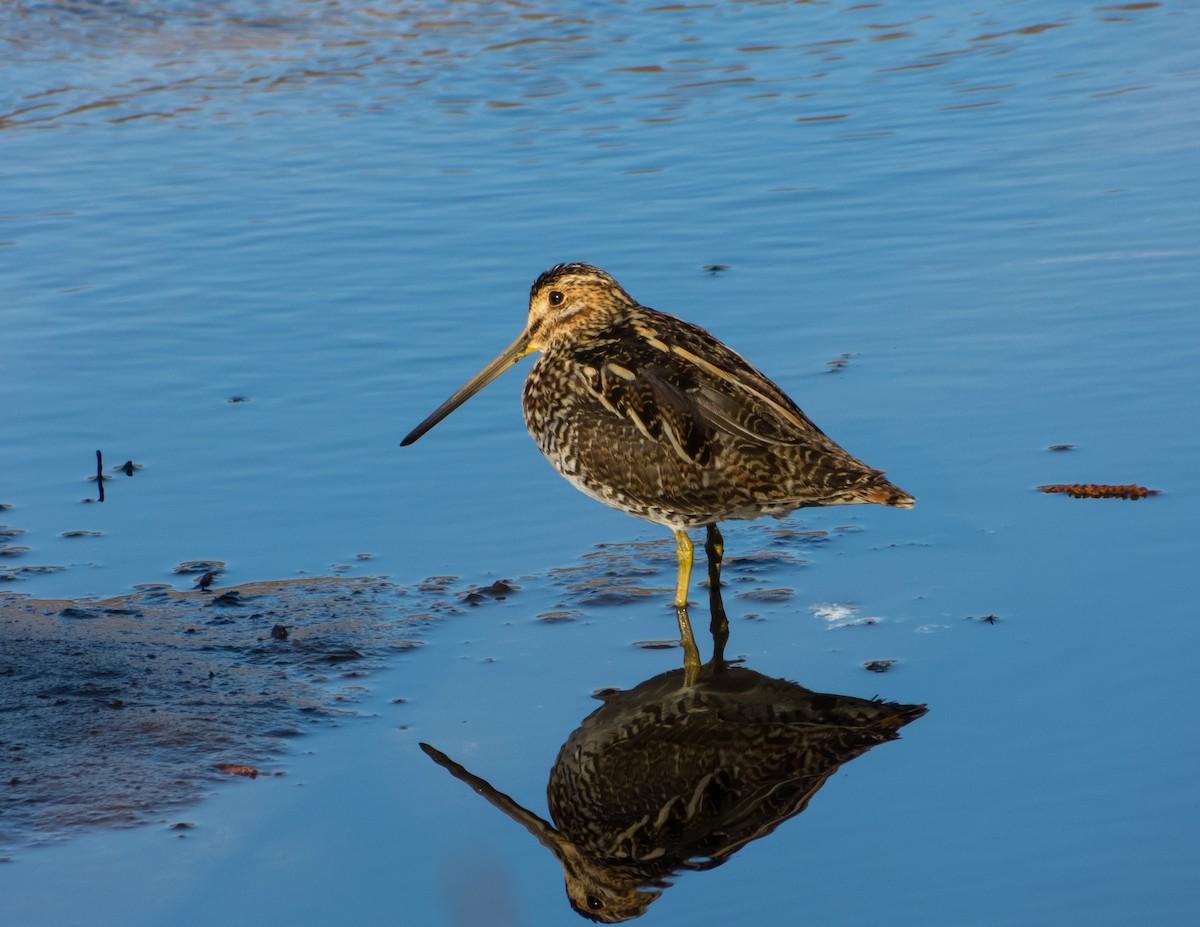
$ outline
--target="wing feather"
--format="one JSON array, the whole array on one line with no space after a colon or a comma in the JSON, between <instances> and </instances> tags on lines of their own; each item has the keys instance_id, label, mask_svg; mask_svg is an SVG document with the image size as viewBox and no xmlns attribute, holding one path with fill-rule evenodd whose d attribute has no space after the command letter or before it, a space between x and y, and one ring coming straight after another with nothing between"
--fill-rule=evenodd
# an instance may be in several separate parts
<instances>
[{"instance_id":1,"label":"wing feather","mask_svg":"<svg viewBox=\"0 0 1200 927\"><path fill-rule=\"evenodd\" d=\"M683 461L702 465L709 461L723 436L732 436L748 443L786 447L804 445L823 451L841 452L777 385L701 328L665 314L644 310L637 318L611 327L587 346L572 352L587 388L605 409L631 420L642 434L671 448Z\"/></svg>"}]
</instances>

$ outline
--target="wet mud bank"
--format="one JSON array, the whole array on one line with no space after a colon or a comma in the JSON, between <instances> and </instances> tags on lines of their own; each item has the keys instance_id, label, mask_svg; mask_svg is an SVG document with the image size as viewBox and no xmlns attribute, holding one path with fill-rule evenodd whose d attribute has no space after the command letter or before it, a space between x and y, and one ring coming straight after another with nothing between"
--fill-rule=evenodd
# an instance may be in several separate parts
<instances>
[{"instance_id":1,"label":"wet mud bank","mask_svg":"<svg viewBox=\"0 0 1200 927\"><path fill-rule=\"evenodd\" d=\"M255 583L207 591L178 591L160 585L100 601L43 600L0 595L0 848L59 839L86 825L134 826L201 798L222 777L272 772L292 739L354 713L363 678L390 654L417 647L422 629L451 603L425 600L418 594L380 579L319 578Z\"/></svg>"}]
</instances>

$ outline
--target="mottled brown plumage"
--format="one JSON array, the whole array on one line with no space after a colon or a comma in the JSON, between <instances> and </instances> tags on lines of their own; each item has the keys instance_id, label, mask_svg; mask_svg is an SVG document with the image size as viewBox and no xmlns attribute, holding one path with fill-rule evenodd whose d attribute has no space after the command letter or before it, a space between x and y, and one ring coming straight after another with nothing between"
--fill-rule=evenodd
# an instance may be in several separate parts
<instances>
[{"instance_id":1,"label":"mottled brown plumage","mask_svg":"<svg viewBox=\"0 0 1200 927\"><path fill-rule=\"evenodd\" d=\"M726 520L783 514L799 508L867 502L907 508L916 500L827 437L779 387L704 329L639 304L608 273L585 263L560 264L543 273L531 288L527 326L518 339L404 439L409 445L525 355L541 351L524 387L523 404L528 430L555 468L577 488L609 505L675 531L680 563L675 605L685 609L692 556L688 530ZM680 625L686 648L691 638L681 610ZM693 664L699 666L694 644L690 644Z\"/></svg>"},{"instance_id":2,"label":"mottled brown plumage","mask_svg":"<svg viewBox=\"0 0 1200 927\"><path fill-rule=\"evenodd\" d=\"M533 286L530 301L531 330L543 311L533 337L543 353L527 377L523 403L529 432L556 469L581 490L618 509L672 529L691 529L715 522L785 513L804 506L873 502L910 507L914 499L829 439L775 384L705 330L680 319L639 305L606 273L589 265L567 264L546 271ZM564 295L556 312L555 292Z\"/></svg>"},{"instance_id":3,"label":"mottled brown plumage","mask_svg":"<svg viewBox=\"0 0 1200 927\"><path fill-rule=\"evenodd\" d=\"M564 742L549 777L547 796L551 824L432 747L420 745L438 763L532 833L562 864L570 904L580 915L599 922L620 922L641 916L679 871L712 869L801 812L839 766L898 736L898 729L925 714L925 707L813 692L793 683L713 660L691 681L681 669L657 676L628 691L613 694Z\"/></svg>"}]
</instances>

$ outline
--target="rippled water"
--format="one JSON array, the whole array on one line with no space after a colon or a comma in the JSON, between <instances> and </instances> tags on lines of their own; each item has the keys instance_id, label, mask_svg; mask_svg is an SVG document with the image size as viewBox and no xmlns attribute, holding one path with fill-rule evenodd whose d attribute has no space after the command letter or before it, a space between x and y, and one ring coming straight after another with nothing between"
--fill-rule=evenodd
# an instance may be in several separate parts
<instances>
[{"instance_id":1,"label":"rippled water","mask_svg":"<svg viewBox=\"0 0 1200 927\"><path fill-rule=\"evenodd\" d=\"M0 919L7 923L311 922L572 923L557 862L533 840L437 768L416 746L427 741L544 818L543 789L559 749L609 686L628 690L677 666L677 651L631 646L672 636L670 548L657 530L590 502L554 476L523 432L515 370L409 449L398 439L518 332L533 277L560 260L601 264L642 302L707 326L779 382L826 431L921 499L914 512L840 510L729 530L731 644L750 670L822 692L928 704L929 714L829 779L805 811L710 873L687 873L648 912L647 924L801 917L843 923L1181 923L1194 908L1195 747L1169 706L1186 705L1187 656L1198 644L1186 566L1195 556L1200 235L1198 18L1189 3L576 4L78 1L0 7L0 484L0 588L42 600L121 595L144 583L192 584L173 570L190 560L222 561L218 587L302 576L388 577L402 589L448 575L450 608L421 624L422 647L399 656L368 640L356 713L273 754L255 723L219 716L288 776L237 782L182 816L188 830L46 831L47 847L5 842L14 862L0 868ZM13 756L12 722L36 689L39 657L10 638L0 653L0 755ZM1137 502L1040 495L1044 483L1138 483L1163 493ZM522 589L474 609L457 597L503 577ZM47 608L45 633L70 653L72 619ZM570 582L611 554L612 589ZM98 448L109 475L102 504L93 481ZM461 885L492 900L484 916ZM428 611L396 600L395 618ZM21 778L0 760L0 783Z\"/></svg>"}]
</instances>

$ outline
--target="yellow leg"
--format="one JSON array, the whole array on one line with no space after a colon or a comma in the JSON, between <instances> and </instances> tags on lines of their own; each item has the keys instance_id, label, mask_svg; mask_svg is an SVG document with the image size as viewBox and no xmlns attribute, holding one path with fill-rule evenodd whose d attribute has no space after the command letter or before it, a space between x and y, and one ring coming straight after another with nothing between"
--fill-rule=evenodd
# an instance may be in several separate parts
<instances>
[{"instance_id":1,"label":"yellow leg","mask_svg":"<svg viewBox=\"0 0 1200 927\"><path fill-rule=\"evenodd\" d=\"M693 634L687 608L687 601L694 550L692 542L685 531L676 529L675 534L677 544L678 572L675 601L674 601L684 655L685 679L690 682L694 680L700 666L700 655Z\"/></svg>"},{"instance_id":2,"label":"yellow leg","mask_svg":"<svg viewBox=\"0 0 1200 927\"><path fill-rule=\"evenodd\" d=\"M687 533L682 530L675 530L675 535L677 546L678 572L676 591L674 603L677 608L686 608L690 582L690 576L693 562L694 550L693 544Z\"/></svg>"}]
</instances>

